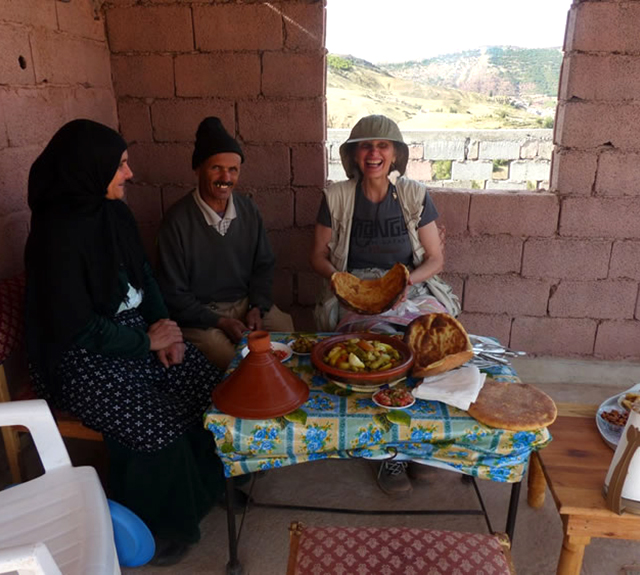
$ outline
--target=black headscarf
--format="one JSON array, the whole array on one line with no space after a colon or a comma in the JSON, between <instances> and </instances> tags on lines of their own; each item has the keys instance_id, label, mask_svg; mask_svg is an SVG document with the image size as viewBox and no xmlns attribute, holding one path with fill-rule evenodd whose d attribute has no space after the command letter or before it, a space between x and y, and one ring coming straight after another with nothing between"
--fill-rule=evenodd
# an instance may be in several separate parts
<instances>
[{"instance_id":1,"label":"black headscarf","mask_svg":"<svg viewBox=\"0 0 640 575\"><path fill-rule=\"evenodd\" d=\"M26 307L27 347L30 362L47 378L51 376L62 355L95 313L111 315L125 294L118 279L119 268L124 267L130 283L138 289L142 286L144 252L133 215L123 201L106 199L107 188L117 172L126 143L118 133L104 125L88 120L73 120L58 131L32 166L29 175L28 200L32 213L30 232L25 251L27 279Z\"/></svg>"}]
</instances>

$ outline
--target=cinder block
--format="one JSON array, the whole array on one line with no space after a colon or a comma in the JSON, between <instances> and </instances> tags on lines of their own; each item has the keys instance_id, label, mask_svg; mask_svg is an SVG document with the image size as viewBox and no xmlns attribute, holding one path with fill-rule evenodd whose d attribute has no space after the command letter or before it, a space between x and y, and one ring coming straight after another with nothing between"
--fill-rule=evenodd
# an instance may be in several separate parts
<instances>
[{"instance_id":1,"label":"cinder block","mask_svg":"<svg viewBox=\"0 0 640 575\"><path fill-rule=\"evenodd\" d=\"M470 313L465 310L458 318L465 328L468 333L496 338L505 345L509 344L510 331L511 327L511 316L504 314L493 315L478 313Z\"/></svg>"},{"instance_id":2,"label":"cinder block","mask_svg":"<svg viewBox=\"0 0 640 575\"><path fill-rule=\"evenodd\" d=\"M6 125L4 118L4 111L2 106L0 106L0 149L7 147L9 145L7 132Z\"/></svg>"},{"instance_id":3,"label":"cinder block","mask_svg":"<svg viewBox=\"0 0 640 575\"><path fill-rule=\"evenodd\" d=\"M486 180L484 189L487 190L498 191L515 192L527 190L528 186L526 181L522 182L518 182L509 180Z\"/></svg>"},{"instance_id":4,"label":"cinder block","mask_svg":"<svg viewBox=\"0 0 640 575\"><path fill-rule=\"evenodd\" d=\"M516 181L548 181L550 174L550 162L545 160L535 161L522 161L519 160L510 162L509 171L509 178Z\"/></svg>"},{"instance_id":5,"label":"cinder block","mask_svg":"<svg viewBox=\"0 0 640 575\"><path fill-rule=\"evenodd\" d=\"M430 190L431 197L439 213L437 224L445 227L447 237L463 234L467 231L470 200L470 193L463 191Z\"/></svg>"},{"instance_id":6,"label":"cinder block","mask_svg":"<svg viewBox=\"0 0 640 575\"><path fill-rule=\"evenodd\" d=\"M609 274L609 278L627 278L636 280L640 280L640 241L618 241L613 244Z\"/></svg>"},{"instance_id":7,"label":"cinder block","mask_svg":"<svg viewBox=\"0 0 640 575\"><path fill-rule=\"evenodd\" d=\"M515 318L512 325L510 346L515 349L523 350L532 355L571 356L581 356L592 355L594 348L597 325L596 320L588 319L542 318L521 316Z\"/></svg>"},{"instance_id":8,"label":"cinder block","mask_svg":"<svg viewBox=\"0 0 640 575\"><path fill-rule=\"evenodd\" d=\"M424 144L408 144L409 154L409 160L422 160L424 156Z\"/></svg>"},{"instance_id":9,"label":"cinder block","mask_svg":"<svg viewBox=\"0 0 640 575\"><path fill-rule=\"evenodd\" d=\"M315 225L318 212L322 196L322 189L310 186L308 187L300 187L294 188L295 198L295 226L300 227Z\"/></svg>"},{"instance_id":10,"label":"cinder block","mask_svg":"<svg viewBox=\"0 0 640 575\"><path fill-rule=\"evenodd\" d=\"M583 52L636 52L640 50L640 39L636 33L637 29L637 23L640 19L640 6L633 2L583 2L575 6L576 12L575 23L572 38L572 44L568 49Z\"/></svg>"},{"instance_id":11,"label":"cinder block","mask_svg":"<svg viewBox=\"0 0 640 575\"><path fill-rule=\"evenodd\" d=\"M640 148L640 132L636 128L635 123L640 112L640 106L635 103L621 103L615 106L608 103L593 103L577 101L560 102L558 109L556 132L557 144L565 147L585 149L608 145L624 150L630 149L635 150Z\"/></svg>"},{"instance_id":12,"label":"cinder block","mask_svg":"<svg viewBox=\"0 0 640 575\"><path fill-rule=\"evenodd\" d=\"M521 268L522 240L508 235L501 235L497 236L447 236L446 247L447 271L465 274L500 274L519 273Z\"/></svg>"},{"instance_id":13,"label":"cinder block","mask_svg":"<svg viewBox=\"0 0 640 575\"><path fill-rule=\"evenodd\" d=\"M152 268L156 266L157 252L157 238L159 226L159 222L140 222L138 226L144 250L151 264Z\"/></svg>"},{"instance_id":14,"label":"cinder block","mask_svg":"<svg viewBox=\"0 0 640 575\"><path fill-rule=\"evenodd\" d=\"M636 360L640 359L640 350L637 344L640 339L640 321L634 320L628 321L604 321L599 325L596 338L594 354L598 357L609 360Z\"/></svg>"},{"instance_id":15,"label":"cinder block","mask_svg":"<svg viewBox=\"0 0 640 575\"><path fill-rule=\"evenodd\" d=\"M291 188L284 188L272 189L261 189L253 194L253 198L258 206L266 228L270 230L280 230L292 228L294 219L294 195Z\"/></svg>"},{"instance_id":16,"label":"cinder block","mask_svg":"<svg viewBox=\"0 0 640 575\"><path fill-rule=\"evenodd\" d=\"M521 145L519 153L519 158L524 159L531 159L535 158L538 154L539 142L538 140L527 140Z\"/></svg>"},{"instance_id":17,"label":"cinder block","mask_svg":"<svg viewBox=\"0 0 640 575\"><path fill-rule=\"evenodd\" d=\"M308 272L298 272L297 277L298 294L297 301L300 305L306 305L310 306L315 305L317 296L320 291L322 280L319 275L312 271Z\"/></svg>"},{"instance_id":18,"label":"cinder block","mask_svg":"<svg viewBox=\"0 0 640 575\"><path fill-rule=\"evenodd\" d=\"M67 120L79 118L87 118L104 124L118 131L118 119L116 103L111 88L86 88L82 86L63 88L64 109Z\"/></svg>"},{"instance_id":19,"label":"cinder block","mask_svg":"<svg viewBox=\"0 0 640 575\"><path fill-rule=\"evenodd\" d=\"M332 162L336 162L341 164L341 159L339 150L341 144L332 142L326 142L330 149L329 154L330 159Z\"/></svg>"},{"instance_id":20,"label":"cinder block","mask_svg":"<svg viewBox=\"0 0 640 575\"><path fill-rule=\"evenodd\" d=\"M323 50L325 46L325 30L326 8L322 2L316 2L312 4L284 3L279 5L281 9L284 22L285 34L284 45L286 49L295 50Z\"/></svg>"},{"instance_id":21,"label":"cinder block","mask_svg":"<svg viewBox=\"0 0 640 575\"><path fill-rule=\"evenodd\" d=\"M2 0L2 12L0 18L4 21L53 29L57 28L56 3L51 1L35 0Z\"/></svg>"},{"instance_id":22,"label":"cinder block","mask_svg":"<svg viewBox=\"0 0 640 575\"><path fill-rule=\"evenodd\" d=\"M23 210L0 218L0 227L3 237L3 248L0 252L0 277L4 278L12 276L17 274L24 270L24 249L28 233L28 229L30 214L29 210Z\"/></svg>"},{"instance_id":23,"label":"cinder block","mask_svg":"<svg viewBox=\"0 0 640 575\"><path fill-rule=\"evenodd\" d=\"M146 6L138 6L112 9L107 12L107 30L111 51L115 53L129 51L136 52L150 52L189 51L194 49L194 39L191 10L188 6L181 6L175 5L158 7Z\"/></svg>"},{"instance_id":24,"label":"cinder block","mask_svg":"<svg viewBox=\"0 0 640 575\"><path fill-rule=\"evenodd\" d=\"M283 30L282 17L274 6L257 4L245 5L223 4L225 5L193 6L193 18L195 27L196 49L204 51L231 50L277 50L282 48L283 44L282 28Z\"/></svg>"},{"instance_id":25,"label":"cinder block","mask_svg":"<svg viewBox=\"0 0 640 575\"><path fill-rule=\"evenodd\" d=\"M175 60L176 92L178 96L191 97L213 97L242 98L258 96L260 92L260 58L258 54L237 53L200 54L178 55Z\"/></svg>"},{"instance_id":26,"label":"cinder block","mask_svg":"<svg viewBox=\"0 0 640 575\"><path fill-rule=\"evenodd\" d=\"M515 276L472 276L466 279L464 305L465 311L492 314L498 314L505 313L513 315L545 316L550 292L550 282L545 280L526 279Z\"/></svg>"},{"instance_id":27,"label":"cinder block","mask_svg":"<svg viewBox=\"0 0 640 575\"><path fill-rule=\"evenodd\" d=\"M186 195L193 192L196 185L195 176L192 185L168 185L162 187L162 206L163 216L175 202L181 199Z\"/></svg>"},{"instance_id":28,"label":"cinder block","mask_svg":"<svg viewBox=\"0 0 640 575\"><path fill-rule=\"evenodd\" d=\"M292 101L272 101L238 102L239 133L245 141L256 142L315 143L324 140L324 107L321 99L307 99Z\"/></svg>"},{"instance_id":29,"label":"cinder block","mask_svg":"<svg viewBox=\"0 0 640 575\"><path fill-rule=\"evenodd\" d=\"M428 182L432 180L432 176L431 161L422 161L410 160L407 165L406 176L414 180L424 182Z\"/></svg>"},{"instance_id":30,"label":"cinder block","mask_svg":"<svg viewBox=\"0 0 640 575\"><path fill-rule=\"evenodd\" d=\"M162 218L162 199L161 188L157 186L147 185L137 185L130 182L126 184L126 201L139 223L159 223Z\"/></svg>"},{"instance_id":31,"label":"cinder block","mask_svg":"<svg viewBox=\"0 0 640 575\"><path fill-rule=\"evenodd\" d=\"M0 23L0 83L10 86L31 85L35 84L35 67L31 55L31 50L29 42L29 35L27 29L8 24ZM24 70L21 66L20 61L24 61Z\"/></svg>"},{"instance_id":32,"label":"cinder block","mask_svg":"<svg viewBox=\"0 0 640 575\"><path fill-rule=\"evenodd\" d=\"M501 141L481 141L479 143L479 159L490 160L502 159L503 160L517 160L520 156L520 152L521 142Z\"/></svg>"},{"instance_id":33,"label":"cinder block","mask_svg":"<svg viewBox=\"0 0 640 575\"><path fill-rule=\"evenodd\" d=\"M465 158L465 142L464 138L453 140L431 141L424 141L424 159L429 160L454 160L463 161Z\"/></svg>"},{"instance_id":34,"label":"cinder block","mask_svg":"<svg viewBox=\"0 0 640 575\"><path fill-rule=\"evenodd\" d=\"M147 103L143 100L131 99L127 99L118 101L118 114L120 121L120 130L123 137L129 142L148 142L153 141L150 109Z\"/></svg>"},{"instance_id":35,"label":"cinder block","mask_svg":"<svg viewBox=\"0 0 640 575\"><path fill-rule=\"evenodd\" d=\"M479 234L483 233L496 234L506 233L514 236L550 236L556 233L558 224L559 206L557 196L549 193L520 193L514 194L494 192L474 192L471 197L469 216L469 231L473 234Z\"/></svg>"},{"instance_id":36,"label":"cinder block","mask_svg":"<svg viewBox=\"0 0 640 575\"><path fill-rule=\"evenodd\" d=\"M345 172L341 164L331 162L328 166L328 173L327 178L329 182L333 182L347 180Z\"/></svg>"},{"instance_id":37,"label":"cinder block","mask_svg":"<svg viewBox=\"0 0 640 575\"><path fill-rule=\"evenodd\" d=\"M43 146L22 146L24 147L7 148L0 150L0 191L0 217L4 217L17 212L28 210L27 199L27 190L28 176L30 167L42 150Z\"/></svg>"},{"instance_id":38,"label":"cinder block","mask_svg":"<svg viewBox=\"0 0 640 575\"><path fill-rule=\"evenodd\" d=\"M38 83L48 82L50 84L86 84L96 87L111 87L109 52L105 43L87 39L74 37L67 34L45 30L33 30L30 35L36 79Z\"/></svg>"},{"instance_id":39,"label":"cinder block","mask_svg":"<svg viewBox=\"0 0 640 575\"><path fill-rule=\"evenodd\" d=\"M551 190L561 195L581 195L586 196L590 195L596 178L597 156L595 152L584 152L576 150L565 149L555 152L551 172Z\"/></svg>"},{"instance_id":40,"label":"cinder block","mask_svg":"<svg viewBox=\"0 0 640 575\"><path fill-rule=\"evenodd\" d=\"M540 141L539 146L538 155L540 159L551 160L553 154L554 148L554 143L551 141Z\"/></svg>"},{"instance_id":41,"label":"cinder block","mask_svg":"<svg viewBox=\"0 0 640 575\"><path fill-rule=\"evenodd\" d=\"M633 198L567 198L563 200L560 221L560 235L587 238L597 238L636 239L640 238L640 227L638 223L640 219L640 204Z\"/></svg>"},{"instance_id":42,"label":"cinder block","mask_svg":"<svg viewBox=\"0 0 640 575\"><path fill-rule=\"evenodd\" d=\"M586 100L604 100L611 102L635 99L636 95L640 89L640 59L635 56L631 56L612 54L583 54L578 53L569 55L570 63L566 90L567 98L576 97Z\"/></svg>"},{"instance_id":43,"label":"cinder block","mask_svg":"<svg viewBox=\"0 0 640 575\"><path fill-rule=\"evenodd\" d=\"M288 146L278 144L270 145L244 145L245 162L242 166L240 181L243 186L255 187L276 186L287 186L291 184L291 175L290 152Z\"/></svg>"},{"instance_id":44,"label":"cinder block","mask_svg":"<svg viewBox=\"0 0 640 575\"><path fill-rule=\"evenodd\" d=\"M57 14L59 30L68 32L77 36L88 38L95 40L106 41L104 17L100 14L96 16L93 2L55 2Z\"/></svg>"},{"instance_id":45,"label":"cinder block","mask_svg":"<svg viewBox=\"0 0 640 575\"><path fill-rule=\"evenodd\" d=\"M293 146L292 151L292 161L293 183L298 186L324 186L326 181L325 171L326 157L326 151L322 144L302 146Z\"/></svg>"},{"instance_id":46,"label":"cinder block","mask_svg":"<svg viewBox=\"0 0 640 575\"><path fill-rule=\"evenodd\" d=\"M114 90L117 97L129 96L138 97L144 97L165 98L174 96L174 80L173 57L169 55L113 55L111 60Z\"/></svg>"},{"instance_id":47,"label":"cinder block","mask_svg":"<svg viewBox=\"0 0 640 575\"><path fill-rule=\"evenodd\" d=\"M471 140L466 147L466 155L464 159L469 160L477 160L479 157L479 143L476 139L475 141Z\"/></svg>"},{"instance_id":48,"label":"cinder block","mask_svg":"<svg viewBox=\"0 0 640 575\"><path fill-rule=\"evenodd\" d=\"M473 162L462 162L454 161L452 164L452 180L482 180L491 179L493 169L492 162L483 162L479 161Z\"/></svg>"},{"instance_id":49,"label":"cinder block","mask_svg":"<svg viewBox=\"0 0 640 575\"><path fill-rule=\"evenodd\" d=\"M153 125L153 133L155 140L163 142L194 142L197 128L201 121L208 116L218 116L228 132L234 135L235 131L235 115L233 102L213 99L170 99L168 100L155 100L151 106L151 114Z\"/></svg>"},{"instance_id":50,"label":"cinder block","mask_svg":"<svg viewBox=\"0 0 640 575\"><path fill-rule=\"evenodd\" d=\"M311 269L308 261L313 241L313 228L309 227L303 229L293 228L282 230L272 230L268 235L275 253L278 268L285 269L292 269L300 273Z\"/></svg>"},{"instance_id":51,"label":"cinder block","mask_svg":"<svg viewBox=\"0 0 640 575\"><path fill-rule=\"evenodd\" d=\"M590 282L570 281L563 281L559 283L555 292L551 297L549 303L549 315L555 317L594 318L601 319L630 319L634 317L638 285L636 281L626 280L603 280Z\"/></svg>"},{"instance_id":52,"label":"cinder block","mask_svg":"<svg viewBox=\"0 0 640 575\"><path fill-rule=\"evenodd\" d=\"M611 242L596 240L577 240L556 238L542 239L529 238L525 243L524 248L522 275L526 277L591 280L603 279L607 277L611 250Z\"/></svg>"},{"instance_id":53,"label":"cinder block","mask_svg":"<svg viewBox=\"0 0 640 575\"><path fill-rule=\"evenodd\" d=\"M313 97L324 96L325 57L323 53L313 54L298 54L278 52L267 52L263 55L262 72L262 92L267 97Z\"/></svg>"},{"instance_id":54,"label":"cinder block","mask_svg":"<svg viewBox=\"0 0 640 575\"><path fill-rule=\"evenodd\" d=\"M64 110L64 92L61 88L49 88L40 89L16 89L0 90L0 105L3 109L8 137L10 146L22 146L34 144L46 144L53 135L67 120Z\"/></svg>"},{"instance_id":55,"label":"cinder block","mask_svg":"<svg viewBox=\"0 0 640 575\"><path fill-rule=\"evenodd\" d=\"M138 184L190 184L195 183L196 179L191 167L192 146L185 144L154 144L142 142L132 144L129 148L129 160L134 172L134 182Z\"/></svg>"},{"instance_id":56,"label":"cinder block","mask_svg":"<svg viewBox=\"0 0 640 575\"><path fill-rule=\"evenodd\" d=\"M595 189L599 195L616 196L629 195L636 196L640 196L640 154L636 153L624 153L616 151L606 151L601 154L597 173Z\"/></svg>"}]
</instances>

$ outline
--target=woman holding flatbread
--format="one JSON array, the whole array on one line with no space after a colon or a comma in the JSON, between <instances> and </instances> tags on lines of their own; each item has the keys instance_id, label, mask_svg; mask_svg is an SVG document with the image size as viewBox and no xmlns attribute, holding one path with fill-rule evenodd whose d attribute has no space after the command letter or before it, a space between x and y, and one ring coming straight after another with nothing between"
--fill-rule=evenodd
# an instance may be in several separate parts
<instances>
[{"instance_id":1,"label":"woman holding flatbread","mask_svg":"<svg viewBox=\"0 0 640 575\"><path fill-rule=\"evenodd\" d=\"M125 141L111 128L89 120L75 120L61 127L34 163L29 174L28 201L33 214L25 255L27 277L26 300L26 335L31 377L36 393L54 406L78 417L87 427L102 432L109 455L109 495L139 515L156 537L155 565L175 564L200 537L199 522L223 493L222 463L217 456L213 436L203 428L201 416L210 401L210 392L223 375L200 352L184 341L178 325L171 321L145 254L133 215L123 200L125 182L132 177Z\"/></svg>"},{"instance_id":2,"label":"woman holding flatbread","mask_svg":"<svg viewBox=\"0 0 640 575\"><path fill-rule=\"evenodd\" d=\"M457 315L461 309L449 286L435 275L443 269L444 257L436 221L438 214L425 185L404 176L409 156L409 150L396 123L383 115L372 115L363 118L354 126L347 141L340 146L340 155L348 180L331 184L324 192L317 219L310 262L314 270L326 280L315 311L316 327L323 331L334 331L344 313L330 287L331 276L336 272L347 271L362 279L380 278L398 262L406 265L410 271L405 298L414 299L434 296L450 314ZM411 486L404 472L406 464L386 464L378 478L383 491L395 495L411 490ZM390 177L395 172L400 174L393 183Z\"/></svg>"}]
</instances>

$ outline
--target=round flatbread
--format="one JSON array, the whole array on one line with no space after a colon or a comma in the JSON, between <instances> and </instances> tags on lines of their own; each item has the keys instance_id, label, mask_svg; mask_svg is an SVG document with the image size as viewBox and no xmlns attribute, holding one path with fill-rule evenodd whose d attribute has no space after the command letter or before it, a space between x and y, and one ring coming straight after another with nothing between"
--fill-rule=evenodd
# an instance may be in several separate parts
<instances>
[{"instance_id":1,"label":"round flatbread","mask_svg":"<svg viewBox=\"0 0 640 575\"><path fill-rule=\"evenodd\" d=\"M428 377L454 369L472 359L473 355L472 346L467 333L461 323L450 315L445 313L434 313L421 316L413 320L407 328L404 339L411 349L414 355L414 363L412 375L416 377Z\"/></svg>"},{"instance_id":2,"label":"round flatbread","mask_svg":"<svg viewBox=\"0 0 640 575\"><path fill-rule=\"evenodd\" d=\"M488 426L514 431L527 431L549 426L555 421L557 414L556 405L548 395L532 385L524 383L512 383L487 380L484 384L476 400L468 409L468 413L478 421Z\"/></svg>"},{"instance_id":3,"label":"round flatbread","mask_svg":"<svg viewBox=\"0 0 640 575\"><path fill-rule=\"evenodd\" d=\"M331 277L331 288L342 305L359 314L368 315L376 315L388 310L396 303L403 294L408 284L409 278L409 271L403 264L397 263L379 279L361 279L348 272L335 272Z\"/></svg>"}]
</instances>

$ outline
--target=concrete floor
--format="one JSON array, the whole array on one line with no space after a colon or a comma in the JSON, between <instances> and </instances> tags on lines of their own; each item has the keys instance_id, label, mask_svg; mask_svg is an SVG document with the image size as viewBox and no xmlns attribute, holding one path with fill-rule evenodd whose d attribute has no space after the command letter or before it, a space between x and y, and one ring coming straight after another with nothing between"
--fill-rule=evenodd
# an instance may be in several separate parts
<instances>
[{"instance_id":1,"label":"concrete floor","mask_svg":"<svg viewBox=\"0 0 640 575\"><path fill-rule=\"evenodd\" d=\"M256 501L280 502L378 509L447 508L461 507L476 508L477 504L471 485L462 482L457 474L435 469L426 483L415 484L410 498L392 501L379 491L375 483L375 465L366 461L348 461L321 461L272 471L255 481L253 496ZM487 532L482 517L464 516L361 516L279 510L253 507L247 512L239 547L239 556L246 575L281 575L285 574L288 551L288 526L293 519L316 525L361 525L386 526L397 525L468 531ZM559 402L598 403L640 381L640 364L617 362L599 362L542 358L514 360L514 366L523 381L536 384ZM525 486L522 490L512 552L518 575L553 575L563 540L561 522L549 493L543 509L533 510L527 506ZM227 548L226 514L222 509L215 509L201 522L202 539L178 566L165 568L143 567L123 570L123 575L161 575L169 573L179 575L226 574ZM640 573L640 542L594 539L585 554L582 575L631 575ZM511 486L478 480L494 529L503 530ZM76 464L94 463L100 468L100 455L94 445L88 455L85 446L70 444L72 458ZM0 461L0 486L4 466Z\"/></svg>"}]
</instances>

